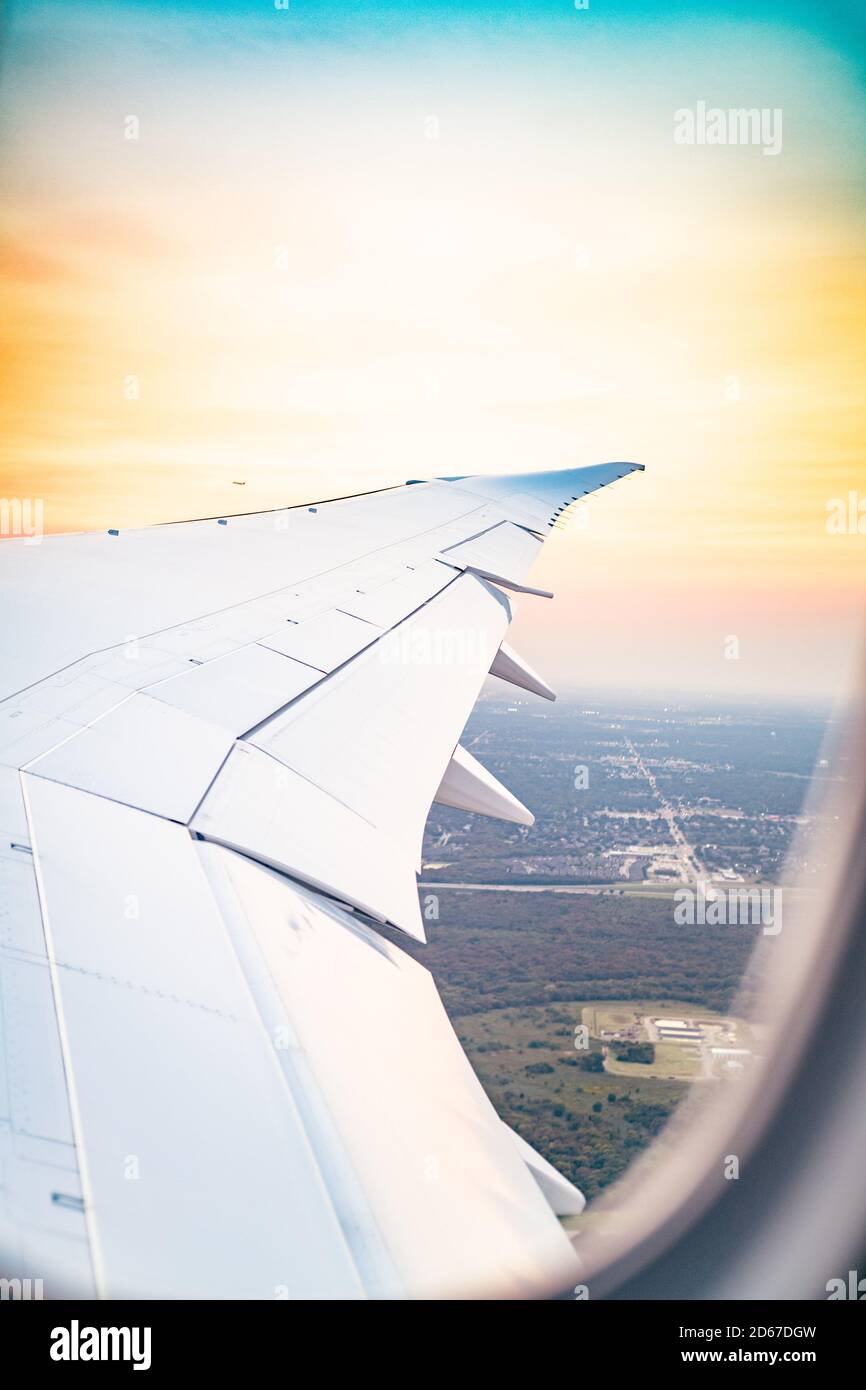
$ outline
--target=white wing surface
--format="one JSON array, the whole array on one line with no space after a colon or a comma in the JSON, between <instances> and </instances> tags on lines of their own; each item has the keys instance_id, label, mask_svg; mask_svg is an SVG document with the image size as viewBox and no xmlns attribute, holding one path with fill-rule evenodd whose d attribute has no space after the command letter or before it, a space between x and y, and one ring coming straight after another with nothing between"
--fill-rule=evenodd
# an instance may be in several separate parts
<instances>
[{"instance_id":1,"label":"white wing surface","mask_svg":"<svg viewBox=\"0 0 866 1390\"><path fill-rule=\"evenodd\" d=\"M612 465L519 477L438 480L303 508L113 533L60 536L0 545L3 609L0 721L0 1275L44 1280L46 1296L316 1298L539 1295L575 1279L575 1259L557 1216L581 1210L581 1195L499 1121L452 1032L429 973L376 930L386 923L423 942L416 878L425 821L434 800L528 824L532 815L457 743L488 671L549 698L553 693L502 639L543 539L566 505L638 466Z\"/></svg>"}]
</instances>

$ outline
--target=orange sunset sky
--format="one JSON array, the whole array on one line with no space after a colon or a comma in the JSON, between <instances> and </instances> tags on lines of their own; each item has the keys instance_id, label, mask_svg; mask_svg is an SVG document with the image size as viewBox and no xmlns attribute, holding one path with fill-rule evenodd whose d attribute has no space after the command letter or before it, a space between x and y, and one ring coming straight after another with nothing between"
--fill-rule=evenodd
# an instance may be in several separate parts
<instances>
[{"instance_id":1,"label":"orange sunset sky","mask_svg":"<svg viewBox=\"0 0 866 1390\"><path fill-rule=\"evenodd\" d=\"M647 469L584 504L548 544L532 581L556 591L555 603L523 601L513 641L561 689L813 699L843 690L862 617L866 514L864 375L866 91L853 6L678 4L652 19L643 5L350 4L142 4L36 2L8 8L0 76L0 135L4 164L1 497L41 499L47 531L125 526L318 499L439 474L508 471L634 458ZM676 145L673 113L698 102L782 110L783 149ZM827 529L834 498L853 507L854 525ZM739 660L724 658L729 636L739 637Z\"/></svg>"}]
</instances>

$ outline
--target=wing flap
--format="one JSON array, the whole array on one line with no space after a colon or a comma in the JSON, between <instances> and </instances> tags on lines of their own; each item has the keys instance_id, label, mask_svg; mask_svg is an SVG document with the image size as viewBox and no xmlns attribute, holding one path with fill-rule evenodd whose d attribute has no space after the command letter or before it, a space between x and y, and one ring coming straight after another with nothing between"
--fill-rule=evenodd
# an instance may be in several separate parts
<instances>
[{"instance_id":1,"label":"wing flap","mask_svg":"<svg viewBox=\"0 0 866 1390\"><path fill-rule=\"evenodd\" d=\"M228 753L233 741L231 733L142 693L134 693L106 715L28 765L35 776L88 791L183 823L187 822Z\"/></svg>"},{"instance_id":2,"label":"wing flap","mask_svg":"<svg viewBox=\"0 0 866 1390\"><path fill-rule=\"evenodd\" d=\"M383 629L337 609L332 609L303 621L289 625L262 638L262 644L328 674L382 635Z\"/></svg>"},{"instance_id":3,"label":"wing flap","mask_svg":"<svg viewBox=\"0 0 866 1390\"><path fill-rule=\"evenodd\" d=\"M512 583L521 584L541 550L541 541L528 531L508 522L503 522L472 539L448 548L441 553L441 559L461 569L469 569L493 576L497 575Z\"/></svg>"},{"instance_id":4,"label":"wing flap","mask_svg":"<svg viewBox=\"0 0 866 1390\"><path fill-rule=\"evenodd\" d=\"M412 859L404 846L394 840L348 806L254 745L240 744L235 747L190 824L195 833L241 851L363 911L382 923L388 921L419 941L425 940Z\"/></svg>"},{"instance_id":5,"label":"wing flap","mask_svg":"<svg viewBox=\"0 0 866 1390\"><path fill-rule=\"evenodd\" d=\"M537 1296L575 1280L577 1267L569 1244L471 1068L447 1018L429 972L359 922L347 923L342 913L247 860L207 845L199 847L212 882L223 881L222 903L230 891L235 908L224 907L231 932L253 941L265 970L252 985L260 1010L285 1024L285 1044L278 1055L301 1095L297 1101L324 1172L337 1161L336 1185L345 1198L338 1205L345 1226L360 1232L352 1252L377 1293L411 1293L415 1296L476 1296L484 1290L508 1297ZM382 1263L380 1248L388 1250L389 1266ZM371 1225L381 1245L370 1244Z\"/></svg>"},{"instance_id":6,"label":"wing flap","mask_svg":"<svg viewBox=\"0 0 866 1390\"><path fill-rule=\"evenodd\" d=\"M572 1275L574 1256L458 1046L428 973L344 911L229 849L196 841L183 828L96 796L26 775L25 780L68 1064L88 1236L100 1292L113 1297L344 1297L467 1294L495 1287L507 1294L539 1293ZM74 1199L74 1174L68 1173L64 1190Z\"/></svg>"},{"instance_id":7,"label":"wing flap","mask_svg":"<svg viewBox=\"0 0 866 1390\"><path fill-rule=\"evenodd\" d=\"M0 1063L0 1249L6 1257L0 1271L24 1279L41 1279L46 1297L92 1292L91 1266L52 981L44 937L31 842L19 772L0 768Z\"/></svg>"},{"instance_id":8,"label":"wing flap","mask_svg":"<svg viewBox=\"0 0 866 1390\"><path fill-rule=\"evenodd\" d=\"M253 744L349 808L396 843L406 845L410 863L419 859L424 824L439 783L507 626L511 614L505 597L476 576L462 575L416 613L252 734Z\"/></svg>"},{"instance_id":9,"label":"wing flap","mask_svg":"<svg viewBox=\"0 0 866 1390\"><path fill-rule=\"evenodd\" d=\"M26 783L67 1048L92 1245L100 1290L118 1298L138 1295L273 1298L281 1287L291 1296L359 1297L364 1291L303 1128L278 1066L189 834L182 827L77 790L28 776Z\"/></svg>"},{"instance_id":10,"label":"wing flap","mask_svg":"<svg viewBox=\"0 0 866 1390\"><path fill-rule=\"evenodd\" d=\"M323 673L264 646L253 643L217 660L192 668L161 683L147 687L146 693L153 698L206 722L224 729L235 737L250 729L322 679Z\"/></svg>"},{"instance_id":11,"label":"wing flap","mask_svg":"<svg viewBox=\"0 0 866 1390\"><path fill-rule=\"evenodd\" d=\"M386 629L394 626L444 589L455 578L450 570L433 560L416 568L407 567L385 583L368 592L351 597L341 603L341 611Z\"/></svg>"}]
</instances>

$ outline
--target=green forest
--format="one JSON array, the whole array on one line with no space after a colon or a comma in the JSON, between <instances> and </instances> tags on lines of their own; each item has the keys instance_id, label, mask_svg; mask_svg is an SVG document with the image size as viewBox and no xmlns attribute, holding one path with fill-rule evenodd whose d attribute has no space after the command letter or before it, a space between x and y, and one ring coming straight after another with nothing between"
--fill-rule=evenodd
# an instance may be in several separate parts
<instances>
[{"instance_id":1,"label":"green forest","mask_svg":"<svg viewBox=\"0 0 866 1390\"><path fill-rule=\"evenodd\" d=\"M591 1198L612 1182L659 1131L688 1089L689 1082L651 1076L613 1075L604 1070L600 1041L592 1039L588 1053L575 1049L575 1034L585 1004L605 1000L653 1001L662 1009L691 1004L722 1012L731 1007L755 939L755 928L675 925L671 899L623 895L485 892L439 889L438 920L427 920L428 945L418 947L396 932L391 938L433 973L454 1027L500 1116Z\"/></svg>"}]
</instances>

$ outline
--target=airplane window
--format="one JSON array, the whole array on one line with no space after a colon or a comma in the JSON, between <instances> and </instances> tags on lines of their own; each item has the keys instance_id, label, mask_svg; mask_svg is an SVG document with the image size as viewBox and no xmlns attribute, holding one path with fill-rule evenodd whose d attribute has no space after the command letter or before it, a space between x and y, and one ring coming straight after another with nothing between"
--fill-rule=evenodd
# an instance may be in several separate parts
<instances>
[{"instance_id":1,"label":"airplane window","mask_svg":"<svg viewBox=\"0 0 866 1390\"><path fill-rule=\"evenodd\" d=\"M458 1034L501 1116L585 1193L586 1210L562 1217L588 1275L602 1271L661 1219L661 1200L681 1202L690 1177L703 1176L708 1159L720 1186L738 1180L749 1155L731 1142L745 1107L755 1114L784 1061L791 995L810 950L820 949L821 905L840 840L851 835L857 762L845 734L852 716L845 704L647 699L569 697L544 712L530 699L505 698L493 681L467 727L463 741L528 804L545 807L533 828L509 828L436 806L428 824L421 892L431 945L416 952L436 977Z\"/></svg>"},{"instance_id":2,"label":"airplane window","mask_svg":"<svg viewBox=\"0 0 866 1390\"><path fill-rule=\"evenodd\" d=\"M866 1295L866 910L864 906L864 207L866 83L861 8L844 0L646 5L630 0L326 4L321 0L11 1L0 34L0 142L4 158L0 348L11 386L0 406L0 575L9 616L0 627L0 1296L57 1271L82 1296L228 1299L510 1297L585 1300L859 1300Z\"/></svg>"}]
</instances>

